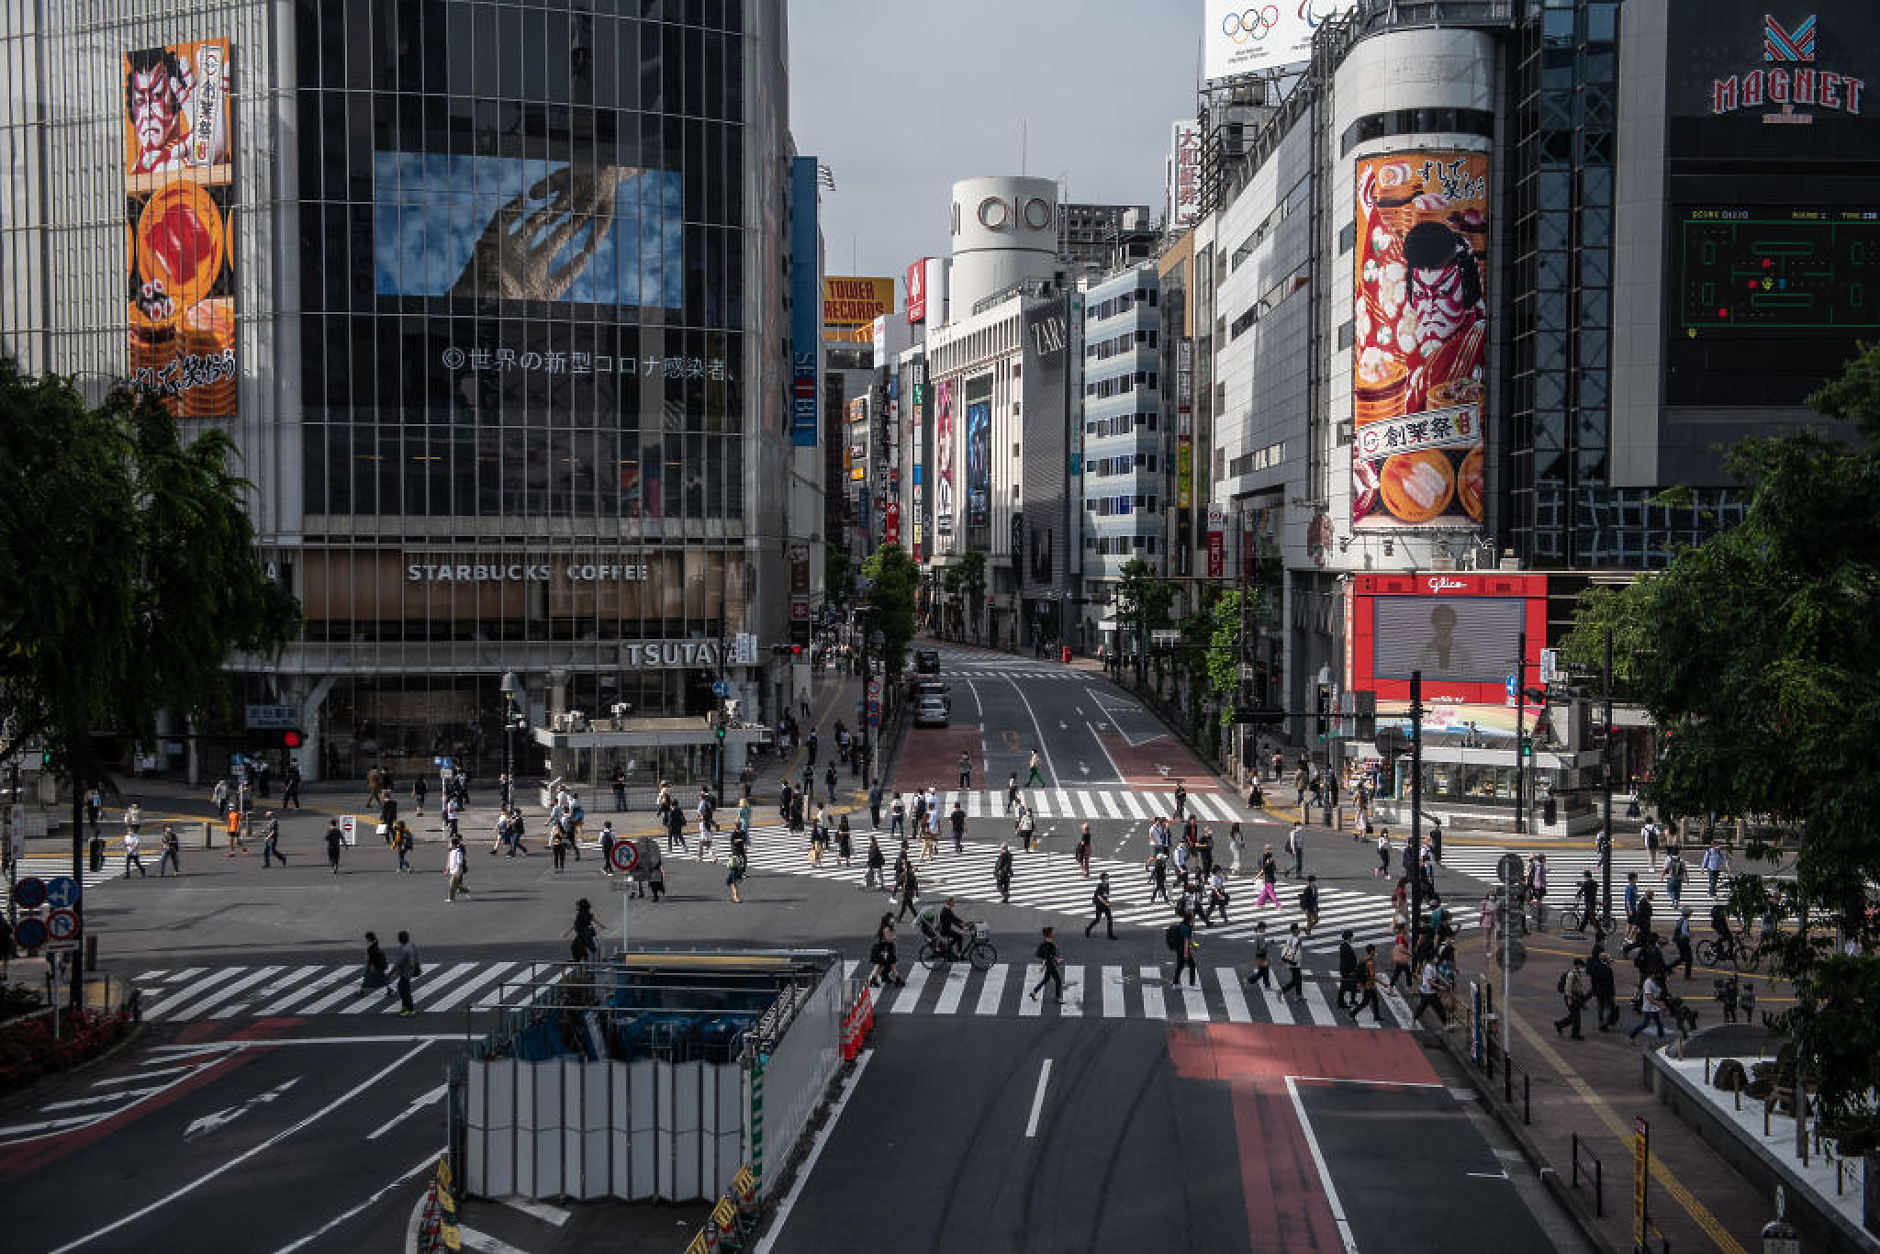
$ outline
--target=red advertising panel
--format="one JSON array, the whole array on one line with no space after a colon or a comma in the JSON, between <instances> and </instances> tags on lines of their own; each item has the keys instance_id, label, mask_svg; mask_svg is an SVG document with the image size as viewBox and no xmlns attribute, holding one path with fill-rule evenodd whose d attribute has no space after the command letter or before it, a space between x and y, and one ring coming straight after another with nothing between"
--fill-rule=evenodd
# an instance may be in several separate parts
<instances>
[{"instance_id":1,"label":"red advertising panel","mask_svg":"<svg viewBox=\"0 0 1880 1254\"><path fill-rule=\"evenodd\" d=\"M898 544L900 539L899 504L891 499L884 507L884 543L889 544Z\"/></svg>"},{"instance_id":2,"label":"red advertising panel","mask_svg":"<svg viewBox=\"0 0 1880 1254\"><path fill-rule=\"evenodd\" d=\"M928 259L921 258L907 267L904 280L906 303L906 319L909 325L924 322L926 313L925 267Z\"/></svg>"},{"instance_id":3,"label":"red advertising panel","mask_svg":"<svg viewBox=\"0 0 1880 1254\"><path fill-rule=\"evenodd\" d=\"M1350 637L1350 688L1376 692L1380 704L1408 701L1412 671L1422 671L1425 705L1476 705L1506 708L1507 677L1524 673L1530 687L1537 682L1539 654L1546 644L1546 576L1508 572L1425 572L1410 574L1362 574L1355 577ZM1526 672L1517 656L1522 631L1526 630Z\"/></svg>"}]
</instances>

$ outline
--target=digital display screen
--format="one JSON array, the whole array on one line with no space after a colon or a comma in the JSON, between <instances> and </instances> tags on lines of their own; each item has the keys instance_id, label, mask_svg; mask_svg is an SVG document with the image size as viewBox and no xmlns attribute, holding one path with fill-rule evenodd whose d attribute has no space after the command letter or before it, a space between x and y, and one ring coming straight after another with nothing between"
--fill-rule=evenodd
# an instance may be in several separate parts
<instances>
[{"instance_id":1,"label":"digital display screen","mask_svg":"<svg viewBox=\"0 0 1880 1254\"><path fill-rule=\"evenodd\" d=\"M1678 327L1689 339L1714 330L1872 330L1880 327L1880 211L1750 207L1692 207L1681 209L1673 223L1677 268Z\"/></svg>"},{"instance_id":2,"label":"digital display screen","mask_svg":"<svg viewBox=\"0 0 1880 1254\"><path fill-rule=\"evenodd\" d=\"M1518 652L1526 602L1518 597L1381 596L1373 597L1373 677L1379 679L1407 680L1419 670L1427 681L1498 683L1517 671Z\"/></svg>"}]
</instances>

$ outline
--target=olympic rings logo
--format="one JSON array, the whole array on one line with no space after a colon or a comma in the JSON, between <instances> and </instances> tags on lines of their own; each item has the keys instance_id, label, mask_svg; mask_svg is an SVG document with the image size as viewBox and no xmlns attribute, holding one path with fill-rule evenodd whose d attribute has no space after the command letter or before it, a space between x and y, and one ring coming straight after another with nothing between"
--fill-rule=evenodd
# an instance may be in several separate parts
<instances>
[{"instance_id":1,"label":"olympic rings logo","mask_svg":"<svg viewBox=\"0 0 1880 1254\"><path fill-rule=\"evenodd\" d=\"M1268 4L1259 8L1250 7L1238 12L1228 12L1222 20L1222 31L1237 44L1262 40L1273 30L1280 20L1280 12L1276 5Z\"/></svg>"}]
</instances>

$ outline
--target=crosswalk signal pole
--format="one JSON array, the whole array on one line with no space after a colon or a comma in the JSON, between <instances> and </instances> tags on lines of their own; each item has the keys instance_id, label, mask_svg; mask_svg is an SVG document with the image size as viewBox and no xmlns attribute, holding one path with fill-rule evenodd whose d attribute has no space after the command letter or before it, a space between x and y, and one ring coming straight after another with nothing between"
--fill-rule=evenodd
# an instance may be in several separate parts
<instances>
[{"instance_id":1,"label":"crosswalk signal pole","mask_svg":"<svg viewBox=\"0 0 1880 1254\"><path fill-rule=\"evenodd\" d=\"M1610 930L1612 924L1611 897L1611 855L1613 824L1613 753L1612 666L1613 646L1611 629L1607 628L1604 634L1603 685L1603 716L1605 728L1601 743L1601 756L1603 796L1604 845L1600 853L1602 883L1600 917L1606 929Z\"/></svg>"}]
</instances>

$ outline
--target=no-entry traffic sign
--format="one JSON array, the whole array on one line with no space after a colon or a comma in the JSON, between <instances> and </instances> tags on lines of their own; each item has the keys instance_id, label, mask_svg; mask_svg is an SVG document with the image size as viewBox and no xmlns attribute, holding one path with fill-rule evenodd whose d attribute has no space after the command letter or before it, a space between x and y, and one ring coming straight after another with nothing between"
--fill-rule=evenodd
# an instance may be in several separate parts
<instances>
[{"instance_id":1,"label":"no-entry traffic sign","mask_svg":"<svg viewBox=\"0 0 1880 1254\"><path fill-rule=\"evenodd\" d=\"M614 844L610 852L610 860L615 871L629 873L637 869L639 862L639 853L637 845L631 841L621 841Z\"/></svg>"}]
</instances>

